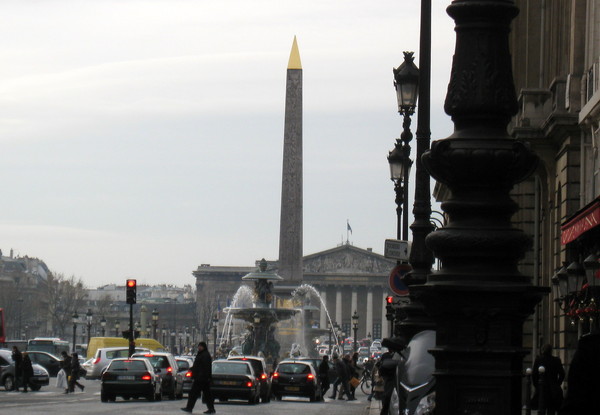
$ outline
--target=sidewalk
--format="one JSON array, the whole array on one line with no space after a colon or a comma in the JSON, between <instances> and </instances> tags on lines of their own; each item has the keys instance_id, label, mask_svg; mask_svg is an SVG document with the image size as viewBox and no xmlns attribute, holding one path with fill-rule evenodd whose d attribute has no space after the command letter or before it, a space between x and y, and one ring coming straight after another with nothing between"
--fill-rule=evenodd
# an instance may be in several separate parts
<instances>
[{"instance_id":1,"label":"sidewalk","mask_svg":"<svg viewBox=\"0 0 600 415\"><path fill-rule=\"evenodd\" d=\"M370 402L366 402L371 405L366 407L365 415L379 415L381 410L381 401L373 398Z\"/></svg>"}]
</instances>

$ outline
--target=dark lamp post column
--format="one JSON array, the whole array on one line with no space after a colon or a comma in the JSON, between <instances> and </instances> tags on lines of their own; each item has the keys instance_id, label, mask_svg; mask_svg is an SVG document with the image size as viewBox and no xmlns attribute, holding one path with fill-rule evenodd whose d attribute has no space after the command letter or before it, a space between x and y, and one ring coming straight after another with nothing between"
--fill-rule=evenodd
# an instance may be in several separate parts
<instances>
[{"instance_id":1,"label":"dark lamp post column","mask_svg":"<svg viewBox=\"0 0 600 415\"><path fill-rule=\"evenodd\" d=\"M102 337L104 337L106 333L106 326L107 322L104 316L103 315L100 321L101 329L101 333Z\"/></svg>"},{"instance_id":2,"label":"dark lamp post column","mask_svg":"<svg viewBox=\"0 0 600 415\"><path fill-rule=\"evenodd\" d=\"M93 318L93 314L90 308L87 312L86 314L87 328L87 342L88 346L91 338L91 329Z\"/></svg>"},{"instance_id":3,"label":"dark lamp post column","mask_svg":"<svg viewBox=\"0 0 600 415\"><path fill-rule=\"evenodd\" d=\"M215 316L212 321L213 323L213 334L214 342L213 353L213 357L214 359L216 355L217 345L217 336L218 324L219 320L216 315Z\"/></svg>"},{"instance_id":4,"label":"dark lamp post column","mask_svg":"<svg viewBox=\"0 0 600 415\"><path fill-rule=\"evenodd\" d=\"M159 311L158 313L157 309L153 309L152 314L152 325L153 339L157 340L157 331L159 316Z\"/></svg>"},{"instance_id":5,"label":"dark lamp post column","mask_svg":"<svg viewBox=\"0 0 600 415\"><path fill-rule=\"evenodd\" d=\"M512 226L511 218L519 208L509 195L514 185L526 179L536 168L538 158L525 144L510 137L505 130L512 116L517 113L517 102L512 77L508 38L510 21L519 13L513 1L454 0L446 10L456 23L456 46L445 108L455 124L454 133L448 138L433 142L430 150L423 154L422 163L437 181L448 187L451 196L441 205L448 218L447 225L427 235L426 245L441 261L440 271L420 272L428 263L418 256L424 252L417 252L417 261L413 264L414 242L411 252L411 264L418 279L426 277L426 284L410 286L411 292L423 305L436 324L436 347L431 351L435 358L436 394L436 415L471 414L504 415L521 413L522 395L523 323L549 289L532 285L530 276L523 276L517 266L531 245L531 238ZM415 201L415 224L417 206Z\"/></svg>"},{"instance_id":6,"label":"dark lamp post column","mask_svg":"<svg viewBox=\"0 0 600 415\"><path fill-rule=\"evenodd\" d=\"M72 351L74 352L75 351L76 337L77 325L79 317L77 313L78 312L74 312L72 316L73 328L73 336L72 341L73 347Z\"/></svg>"},{"instance_id":7,"label":"dark lamp post column","mask_svg":"<svg viewBox=\"0 0 600 415\"><path fill-rule=\"evenodd\" d=\"M355 310L353 315L352 316L353 334L354 332L353 345L353 351L356 352L357 350L357 335L358 327L359 315L358 315L356 310Z\"/></svg>"}]
</instances>

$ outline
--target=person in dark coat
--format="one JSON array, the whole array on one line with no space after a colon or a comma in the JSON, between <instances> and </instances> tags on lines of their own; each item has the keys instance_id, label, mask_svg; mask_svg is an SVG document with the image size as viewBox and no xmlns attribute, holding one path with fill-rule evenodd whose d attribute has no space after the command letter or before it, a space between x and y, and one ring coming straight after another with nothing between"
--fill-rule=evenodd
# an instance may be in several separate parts
<instances>
[{"instance_id":1,"label":"person in dark coat","mask_svg":"<svg viewBox=\"0 0 600 415\"><path fill-rule=\"evenodd\" d=\"M348 378L349 382L351 378L359 378L358 373L357 367L355 364L354 358L349 355L345 355L343 360L347 366L349 374ZM351 394L347 396L348 400L355 400L355 389L348 381L349 390ZM341 393L340 396L341 398Z\"/></svg>"},{"instance_id":2,"label":"person in dark coat","mask_svg":"<svg viewBox=\"0 0 600 415\"><path fill-rule=\"evenodd\" d=\"M561 385L565 377L565 373L560 358L556 357L552 355L552 346L549 344L544 344L541 349L541 354L535 359L533 367L532 376L533 385L536 389L534 396L537 396L538 402L538 414L543 415L555 415L557 410L562 406L563 400L563 395ZM540 373L539 369L542 365L544 368L544 374Z\"/></svg>"},{"instance_id":3,"label":"person in dark coat","mask_svg":"<svg viewBox=\"0 0 600 415\"><path fill-rule=\"evenodd\" d=\"M559 415L600 414L600 375L600 333L595 333L581 337L578 342L577 348L571 362L567 380L568 386L565 400L563 406L559 411Z\"/></svg>"},{"instance_id":4,"label":"person in dark coat","mask_svg":"<svg viewBox=\"0 0 600 415\"><path fill-rule=\"evenodd\" d=\"M341 358L340 360L338 355L334 353L333 355L333 359L335 370L336 370L337 378L333 385L333 394L328 398L332 399L336 399L337 389L338 385L341 385L339 397L338 399L343 399L343 394L346 394L347 397L351 396L348 385L349 377L349 371L347 366Z\"/></svg>"},{"instance_id":5,"label":"person in dark coat","mask_svg":"<svg viewBox=\"0 0 600 415\"><path fill-rule=\"evenodd\" d=\"M321 387L322 392L322 396L325 396L326 392L330 389L329 368L329 356L324 355L320 364L318 368L318 375Z\"/></svg>"},{"instance_id":6,"label":"person in dark coat","mask_svg":"<svg viewBox=\"0 0 600 415\"><path fill-rule=\"evenodd\" d=\"M23 359L22 355L17 346L13 346L12 353L11 357L14 362L15 372L15 377L14 390L18 391L21 384L22 386L22 365Z\"/></svg>"},{"instance_id":7,"label":"person in dark coat","mask_svg":"<svg viewBox=\"0 0 600 415\"><path fill-rule=\"evenodd\" d=\"M79 361L78 354L74 352L71 359L70 366L70 372L67 374L70 376L69 381L69 392L74 393L75 386L78 386L83 393L84 389L84 386L78 382L80 369L80 365Z\"/></svg>"},{"instance_id":8,"label":"person in dark coat","mask_svg":"<svg viewBox=\"0 0 600 415\"><path fill-rule=\"evenodd\" d=\"M23 393L28 393L27 389L29 385L29 381L31 377L33 377L34 373L32 363L30 358L29 355L25 354L23 358L22 365L22 374L21 376L23 389Z\"/></svg>"},{"instance_id":9,"label":"person in dark coat","mask_svg":"<svg viewBox=\"0 0 600 415\"><path fill-rule=\"evenodd\" d=\"M191 413L197 400L202 393L203 399L207 406L207 411L203 412L206 414L215 414L214 401L210 388L212 379L212 359L205 342L200 342L198 345L198 351L191 369L193 382L191 390L189 393L188 399L186 407L180 409L183 411Z\"/></svg>"},{"instance_id":10,"label":"person in dark coat","mask_svg":"<svg viewBox=\"0 0 600 415\"><path fill-rule=\"evenodd\" d=\"M59 363L61 370L63 370L65 376L67 380L67 388L65 388L64 394L68 394L69 393L68 380L69 377L71 372L71 359L68 355L66 351L62 351L61 354L62 359L60 363Z\"/></svg>"}]
</instances>

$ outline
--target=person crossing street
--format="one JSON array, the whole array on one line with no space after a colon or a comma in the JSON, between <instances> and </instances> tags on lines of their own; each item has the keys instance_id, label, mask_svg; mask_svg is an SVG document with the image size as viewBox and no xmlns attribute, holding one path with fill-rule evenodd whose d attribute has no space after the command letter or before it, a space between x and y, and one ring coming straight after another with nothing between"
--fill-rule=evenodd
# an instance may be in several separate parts
<instances>
[{"instance_id":1,"label":"person crossing street","mask_svg":"<svg viewBox=\"0 0 600 415\"><path fill-rule=\"evenodd\" d=\"M198 398L202 395L207 407L205 414L215 414L214 401L210 388L212 380L212 359L205 342L200 342L198 345L198 351L191 370L193 382L189 395L186 407L180 409L191 414Z\"/></svg>"}]
</instances>

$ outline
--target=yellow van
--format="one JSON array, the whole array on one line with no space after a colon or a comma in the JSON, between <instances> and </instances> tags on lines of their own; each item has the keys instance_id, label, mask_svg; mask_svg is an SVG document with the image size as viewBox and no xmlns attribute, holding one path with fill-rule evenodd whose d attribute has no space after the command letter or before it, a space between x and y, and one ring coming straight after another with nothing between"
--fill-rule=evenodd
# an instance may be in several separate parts
<instances>
[{"instance_id":1,"label":"yellow van","mask_svg":"<svg viewBox=\"0 0 600 415\"><path fill-rule=\"evenodd\" d=\"M128 347L129 344L127 339L120 337L92 337L88 345L87 352L87 360L95 356L97 349L111 347ZM148 338L136 338L135 343L136 347L143 347L158 352L166 351L165 347L156 340Z\"/></svg>"}]
</instances>

